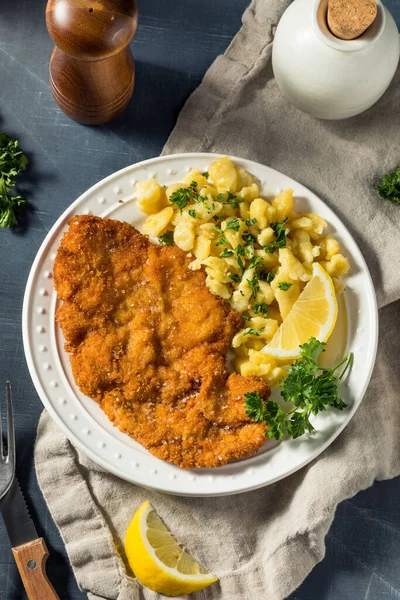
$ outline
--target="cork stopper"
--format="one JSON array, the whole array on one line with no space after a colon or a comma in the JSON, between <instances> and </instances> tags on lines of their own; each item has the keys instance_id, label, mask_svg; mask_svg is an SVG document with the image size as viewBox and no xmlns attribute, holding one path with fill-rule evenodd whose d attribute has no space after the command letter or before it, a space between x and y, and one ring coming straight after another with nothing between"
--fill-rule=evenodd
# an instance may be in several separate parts
<instances>
[{"instance_id":1,"label":"cork stopper","mask_svg":"<svg viewBox=\"0 0 400 600\"><path fill-rule=\"evenodd\" d=\"M338 38L346 40L351 40L356 38L363 34L366 30L373 22L377 14L376 0L329 0L328 5L328 14L327 19L330 30Z\"/></svg>"}]
</instances>

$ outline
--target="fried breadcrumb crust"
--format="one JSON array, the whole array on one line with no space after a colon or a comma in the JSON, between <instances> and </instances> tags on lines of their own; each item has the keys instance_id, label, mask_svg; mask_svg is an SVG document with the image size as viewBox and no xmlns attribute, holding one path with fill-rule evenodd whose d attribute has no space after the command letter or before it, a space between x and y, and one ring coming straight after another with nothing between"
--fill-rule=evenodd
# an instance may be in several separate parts
<instances>
[{"instance_id":1,"label":"fried breadcrumb crust","mask_svg":"<svg viewBox=\"0 0 400 600\"><path fill-rule=\"evenodd\" d=\"M240 326L240 317L226 302L211 294L206 285L204 271L191 271L188 266L191 259L180 248L154 246L130 224L93 216L79 216L72 219L59 247L54 268L54 282L61 304L56 317L66 339L65 348L69 352L74 378L82 392L97 401L114 425L135 439L156 456L184 468L221 466L232 460L253 455L265 441L265 425L250 421L245 413L244 393L257 390L265 400L271 393L267 385L258 378L229 374L226 368L226 355L234 335Z\"/></svg>"}]
</instances>

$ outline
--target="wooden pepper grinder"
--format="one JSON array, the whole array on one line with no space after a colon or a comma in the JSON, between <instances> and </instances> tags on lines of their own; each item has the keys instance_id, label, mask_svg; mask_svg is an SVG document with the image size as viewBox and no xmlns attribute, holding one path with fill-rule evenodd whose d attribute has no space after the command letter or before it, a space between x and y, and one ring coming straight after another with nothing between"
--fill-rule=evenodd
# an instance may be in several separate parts
<instances>
[{"instance_id":1,"label":"wooden pepper grinder","mask_svg":"<svg viewBox=\"0 0 400 600\"><path fill-rule=\"evenodd\" d=\"M71 118L80 123L92 125L106 123L122 112L129 102L133 92L135 77L135 69L132 54L128 45L137 30L137 8L135 0L49 0L46 9L46 23L49 34L56 45L50 60L50 80L52 92L59 107Z\"/></svg>"},{"instance_id":2,"label":"wooden pepper grinder","mask_svg":"<svg viewBox=\"0 0 400 600\"><path fill-rule=\"evenodd\" d=\"M377 13L377 9L376 0L329 0L328 5L328 14L327 18L329 27L332 33L337 37L341 39L350 40L355 39L364 33L368 27L372 24L376 17Z\"/></svg>"}]
</instances>

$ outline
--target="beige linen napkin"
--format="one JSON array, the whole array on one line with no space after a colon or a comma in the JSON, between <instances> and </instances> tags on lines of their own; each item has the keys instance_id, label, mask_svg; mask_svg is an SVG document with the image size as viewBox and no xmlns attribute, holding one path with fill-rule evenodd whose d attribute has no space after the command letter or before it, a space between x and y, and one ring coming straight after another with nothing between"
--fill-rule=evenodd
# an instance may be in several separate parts
<instances>
[{"instance_id":1,"label":"beige linen napkin","mask_svg":"<svg viewBox=\"0 0 400 600\"><path fill-rule=\"evenodd\" d=\"M389 90L377 105L361 116L342 122L318 121L298 111L282 98L273 78L271 67L272 38L275 26L289 2L280 0L254 0L244 15L242 28L225 54L215 61L199 88L188 101L165 148L166 153L193 151L215 151L251 158L276 168L308 186L336 211L352 232L364 253L372 273L380 307L380 342L376 368L367 395L349 426L320 458L290 477L264 489L232 497L209 499L191 499L168 496L142 489L118 479L100 468L73 447L44 412L40 422L35 451L35 463L39 483L64 540L78 582L92 600L116 599L155 600L160 596L141 587L126 571L118 552L132 514L148 497L172 531L191 553L221 578L219 583L192 596L193 600L281 600L295 589L324 555L324 538L332 521L337 504L379 479L392 478L400 473L400 335L400 207L381 200L374 190L379 175L399 165L400 104L399 73Z\"/></svg>"}]
</instances>

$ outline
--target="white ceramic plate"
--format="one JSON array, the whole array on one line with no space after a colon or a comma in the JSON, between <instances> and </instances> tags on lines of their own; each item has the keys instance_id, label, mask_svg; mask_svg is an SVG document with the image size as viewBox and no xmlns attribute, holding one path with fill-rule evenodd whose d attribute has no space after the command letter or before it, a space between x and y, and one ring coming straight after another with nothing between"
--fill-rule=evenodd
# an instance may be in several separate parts
<instances>
[{"instance_id":1,"label":"white ceramic plate","mask_svg":"<svg viewBox=\"0 0 400 600\"><path fill-rule=\"evenodd\" d=\"M26 289L23 308L23 336L25 353L31 375L38 393L46 409L71 442L94 461L112 473L133 483L168 493L193 496L214 496L238 493L258 488L290 475L318 456L339 434L348 423L361 402L372 373L377 349L378 321L375 293L368 269L360 251L350 234L335 214L318 198L306 188L285 175L255 162L234 158L235 162L257 177L262 183L261 195L275 195L279 190L292 187L296 197L296 210L316 212L328 221L332 233L339 239L344 252L351 262L351 273L346 279L345 299L348 318L342 320L335 338L331 339L331 346L342 345L347 332L346 351L351 349L355 355L353 368L340 393L350 407L341 412L332 410L317 416L313 421L317 431L310 435L273 445L269 442L256 456L238 461L217 469L184 470L150 455L144 448L112 425L95 402L80 393L73 380L68 356L63 349L63 336L55 321L57 298L53 288L52 271L56 251L69 219L78 214L92 214L127 221L140 229L144 216L138 209L133 196L136 181L156 176L162 185L180 181L194 166L205 172L218 155L197 153L167 156L148 160L126 168L108 177L91 188L73 203L58 220L45 239L32 266Z\"/></svg>"}]
</instances>

